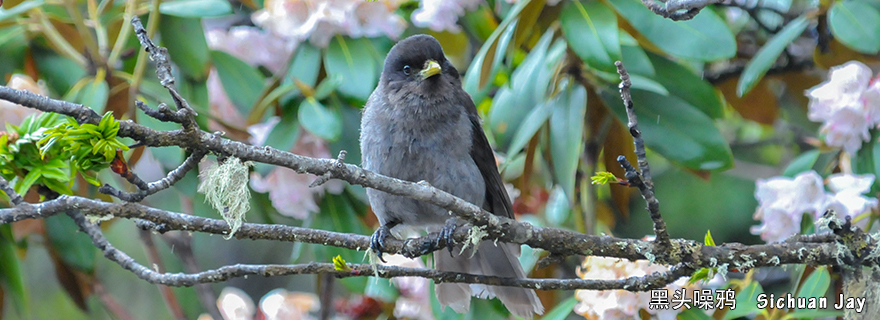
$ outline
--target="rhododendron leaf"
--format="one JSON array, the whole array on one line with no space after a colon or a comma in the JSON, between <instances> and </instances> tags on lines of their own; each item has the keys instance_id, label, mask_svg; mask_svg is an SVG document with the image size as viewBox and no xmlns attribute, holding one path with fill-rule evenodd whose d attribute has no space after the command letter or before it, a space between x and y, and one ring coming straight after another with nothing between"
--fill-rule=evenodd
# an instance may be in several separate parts
<instances>
[{"instance_id":1,"label":"rhododendron leaf","mask_svg":"<svg viewBox=\"0 0 880 320\"><path fill-rule=\"evenodd\" d=\"M749 62L744 69L737 86L737 95L741 97L750 91L763 77L776 61L785 48L801 35L805 29L809 26L810 20L802 16L792 21L787 25L778 33L768 40L765 44Z\"/></svg>"},{"instance_id":2,"label":"rhododendron leaf","mask_svg":"<svg viewBox=\"0 0 880 320\"><path fill-rule=\"evenodd\" d=\"M733 57L736 52L736 42L730 29L720 17L710 10L703 10L691 20L683 21L673 21L655 14L639 0L618 0L609 2L620 15L645 38L653 45L665 52L680 58L692 59L702 61L713 61Z\"/></svg>"},{"instance_id":3,"label":"rhododendron leaf","mask_svg":"<svg viewBox=\"0 0 880 320\"><path fill-rule=\"evenodd\" d=\"M733 167L733 156L729 146L712 120L704 113L681 99L674 96L663 96L652 92L636 89L632 91L635 112L639 121L639 128L643 133L642 137L649 148L670 160L691 169L702 170L724 170ZM605 103L623 124L627 122L626 112L620 99L620 95L613 89L601 91L601 96Z\"/></svg>"},{"instance_id":4,"label":"rhododendron leaf","mask_svg":"<svg viewBox=\"0 0 880 320\"><path fill-rule=\"evenodd\" d=\"M618 29L617 18L613 11L601 2L595 1L584 2L580 1L570 1L565 4L560 15L562 29L570 47L589 67L612 72L616 69L613 62L621 60L621 49L618 37Z\"/></svg>"},{"instance_id":5,"label":"rhododendron leaf","mask_svg":"<svg viewBox=\"0 0 880 320\"><path fill-rule=\"evenodd\" d=\"M163 46L167 47L171 59L184 75L187 78L200 81L206 79L208 71L208 65L210 57L208 45L200 19L175 17L175 16L162 16L159 26ZM231 92L229 95L234 96Z\"/></svg>"},{"instance_id":6,"label":"rhododendron leaf","mask_svg":"<svg viewBox=\"0 0 880 320\"><path fill-rule=\"evenodd\" d=\"M376 86L379 76L379 70L374 59L368 53L375 49L371 41L363 38L353 39L337 35L330 42L325 52L324 59L324 64L327 74L331 76L337 75L342 77L342 83L339 87L339 92L350 97L366 101Z\"/></svg>"},{"instance_id":7,"label":"rhododendron leaf","mask_svg":"<svg viewBox=\"0 0 880 320\"><path fill-rule=\"evenodd\" d=\"M221 51L211 50L211 56L212 60L222 84L224 90L231 101L235 104L240 114L245 115L249 114L251 109L256 103L262 94L264 87L264 78L257 69L251 66L239 59L227 53Z\"/></svg>"},{"instance_id":8,"label":"rhododendron leaf","mask_svg":"<svg viewBox=\"0 0 880 320\"><path fill-rule=\"evenodd\" d=\"M804 172L811 170L818 159L820 154L820 150L811 150L803 153L790 162L784 171L783 176L789 177L793 177L798 174Z\"/></svg>"},{"instance_id":9,"label":"rhododendron leaf","mask_svg":"<svg viewBox=\"0 0 880 320\"><path fill-rule=\"evenodd\" d=\"M837 40L849 47L864 54L876 54L880 49L880 12L866 3L858 1L836 1L831 7L828 13L828 20L831 32Z\"/></svg>"}]
</instances>

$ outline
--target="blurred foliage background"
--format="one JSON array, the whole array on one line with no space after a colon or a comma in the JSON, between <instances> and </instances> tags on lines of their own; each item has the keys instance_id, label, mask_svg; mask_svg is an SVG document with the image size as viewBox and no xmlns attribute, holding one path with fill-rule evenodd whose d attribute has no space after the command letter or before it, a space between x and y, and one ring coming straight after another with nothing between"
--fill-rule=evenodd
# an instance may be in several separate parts
<instances>
[{"instance_id":1,"label":"blurred foliage background","mask_svg":"<svg viewBox=\"0 0 880 320\"><path fill-rule=\"evenodd\" d=\"M818 124L807 119L805 90L821 83L828 68L854 59L876 65L880 48L880 3L868 0L829 1L790 0L740 1L706 8L692 20L676 22L655 15L638 0L403 1L188 0L168 1L53 0L4 0L0 12L0 73L8 85L79 103L119 119L130 119L156 129L171 130L176 126L147 117L133 105L135 100L173 105L134 36L129 21L135 14L145 21L149 34L170 51L179 90L199 114L197 119L202 129L225 132L227 137L315 157L334 157L341 149L349 152L345 162L359 163L358 130L361 109L377 82L385 56L396 39L423 32L438 37L483 116L485 131L494 146L519 219L539 225L638 238L651 234L650 220L638 194L622 186L595 186L588 179L596 172L609 171L624 177L615 159L620 154L635 162L613 62L621 59L633 77L633 99L647 146L662 210L672 237L699 240L711 229L716 242L758 243L759 239L749 232L756 206L754 180L782 174L790 162L809 150L807 161L793 162L806 168L827 168L839 155L817 140ZM12 319L136 319L195 318L208 311L223 288L241 288L230 296L258 300L284 287L289 307L316 317L319 288L335 287L329 309L340 318L391 316L402 300L428 309L409 318L502 317L506 313L497 302L477 301L468 316L439 312L429 288L365 278L336 280L313 276L238 279L197 289L154 287L103 258L65 216L0 226L0 316ZM363 253L309 244L237 241L197 234L139 232L130 221L112 221L102 224L112 244L134 257L169 272L189 272L236 263L286 263L327 262L338 254L350 262L361 262ZM369 235L377 225L361 187L336 182L309 190L310 177L260 164L252 172L253 197L247 222L277 223ZM142 201L157 208L217 218L197 190L198 174L192 171L183 182ZM123 154L141 177L152 182L180 164L186 154L177 148L137 148ZM69 193L111 200L82 178L46 175L40 179L72 185ZM565 318L574 303L571 292L539 292L548 310L559 305L555 318ZM575 260L532 271L532 277L574 277ZM2 121L18 126L29 111L8 104L0 106ZM111 172L102 169L96 179L123 189L129 187ZM529 271L541 255L524 247L522 261ZM3 176L20 182L23 177L7 171Z\"/></svg>"}]
</instances>

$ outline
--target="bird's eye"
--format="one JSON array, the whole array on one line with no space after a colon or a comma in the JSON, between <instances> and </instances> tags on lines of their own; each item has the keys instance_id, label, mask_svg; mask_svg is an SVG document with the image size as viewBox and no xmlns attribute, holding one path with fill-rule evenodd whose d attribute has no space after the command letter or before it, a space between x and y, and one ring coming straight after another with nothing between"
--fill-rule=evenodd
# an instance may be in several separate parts
<instances>
[{"instance_id":1,"label":"bird's eye","mask_svg":"<svg viewBox=\"0 0 880 320\"><path fill-rule=\"evenodd\" d=\"M403 68L403 73L406 75L410 75L412 70L412 69L409 65L405 65Z\"/></svg>"}]
</instances>

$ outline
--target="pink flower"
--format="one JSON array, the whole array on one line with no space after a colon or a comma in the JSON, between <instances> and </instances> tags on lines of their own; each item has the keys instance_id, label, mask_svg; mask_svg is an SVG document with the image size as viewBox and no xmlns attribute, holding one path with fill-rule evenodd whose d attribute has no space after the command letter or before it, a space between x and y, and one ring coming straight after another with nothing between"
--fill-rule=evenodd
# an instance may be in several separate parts
<instances>
[{"instance_id":1,"label":"pink flower","mask_svg":"<svg viewBox=\"0 0 880 320\"><path fill-rule=\"evenodd\" d=\"M237 26L228 30L214 29L206 31L206 38L210 48L228 53L251 65L260 65L265 67L275 74L286 72L287 60L296 47L296 43L285 40L261 29L248 26Z\"/></svg>"},{"instance_id":2,"label":"pink flower","mask_svg":"<svg viewBox=\"0 0 880 320\"><path fill-rule=\"evenodd\" d=\"M667 320L676 319L676 315L685 309L653 309L649 308L650 292L632 292L624 290L577 290L574 297L580 302L573 308L576 313L588 319L641 319L639 311L644 310L658 319ZM651 263L646 260L629 261L624 259L591 256L586 258L577 272L579 277L583 279L612 280L636 276L643 276L657 272L665 272L669 270L667 266ZM687 285L688 277L684 277L664 287L669 290L668 297L672 300L674 291L684 289L689 291L696 288L696 285ZM691 293L687 293L688 298Z\"/></svg>"},{"instance_id":3,"label":"pink flower","mask_svg":"<svg viewBox=\"0 0 880 320\"><path fill-rule=\"evenodd\" d=\"M398 318L428 320L434 319L431 309L431 301L429 297L429 284L428 279L417 277L396 277L390 280L398 290L400 295L395 302L395 307L393 313L394 317ZM386 255L387 265L393 265L414 268L426 268L421 259L410 259L400 255Z\"/></svg>"},{"instance_id":4,"label":"pink flower","mask_svg":"<svg viewBox=\"0 0 880 320\"><path fill-rule=\"evenodd\" d=\"M336 194L342 193L345 184L338 180L332 180L320 186L313 188L308 187L317 177L309 174L300 174L288 168L276 167L265 177L256 172L252 172L250 183L252 190L263 193L268 192L272 204L281 214L299 219L306 219L309 214L320 211L315 199L327 191ZM330 154L326 142L302 129L296 144L291 152L300 155L322 158L329 158ZM256 145L261 145L278 120L270 120L271 125L261 124L249 128L253 138L251 142Z\"/></svg>"},{"instance_id":5,"label":"pink flower","mask_svg":"<svg viewBox=\"0 0 880 320\"><path fill-rule=\"evenodd\" d=\"M809 90L805 93L810 99L808 116L811 121L824 121L821 131L825 136L826 145L837 147L841 147L850 154L857 152L863 142L870 139L868 130L880 121L880 86L876 82L872 83L872 70L859 61L852 61L843 65L832 68L830 72L829 80Z\"/></svg>"},{"instance_id":6,"label":"pink flower","mask_svg":"<svg viewBox=\"0 0 880 320\"><path fill-rule=\"evenodd\" d=\"M398 16L394 12L404 0L369 1L355 0L266 0L263 9L254 13L252 20L256 25L268 30L281 37L299 42L309 39L311 43L319 47L326 47L332 37L338 34L354 37L374 37L383 34L395 39L399 37L407 26L404 19Z\"/></svg>"},{"instance_id":7,"label":"pink flower","mask_svg":"<svg viewBox=\"0 0 880 320\"><path fill-rule=\"evenodd\" d=\"M12 125L19 125L29 115L40 113L38 109L29 108L4 100L0 100L0 126L0 130L5 130L2 123L8 123ZM29 76L21 74L13 74L6 86L14 89L23 90L42 95L48 95L48 90L43 82L36 82Z\"/></svg>"}]
</instances>

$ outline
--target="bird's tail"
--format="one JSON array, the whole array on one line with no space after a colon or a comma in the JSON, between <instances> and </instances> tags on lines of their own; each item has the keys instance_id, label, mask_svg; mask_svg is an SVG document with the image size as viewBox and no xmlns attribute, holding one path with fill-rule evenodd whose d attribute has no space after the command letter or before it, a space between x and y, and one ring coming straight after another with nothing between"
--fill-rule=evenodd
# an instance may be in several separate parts
<instances>
[{"instance_id":1,"label":"bird's tail","mask_svg":"<svg viewBox=\"0 0 880 320\"><path fill-rule=\"evenodd\" d=\"M460 256L458 248L454 249L454 258L445 252L439 251L434 253L436 270L447 271L507 277L525 278L525 274L518 260L519 252L519 246L515 244L503 243L494 243L490 241L480 242L477 252L472 257L469 250ZM436 295L441 305L450 307L458 313L464 313L468 311L472 295L482 298L498 297L508 310L515 315L524 318L531 318L536 314L543 314L544 309L534 290L524 288L475 285L456 283L444 283L436 285Z\"/></svg>"}]
</instances>

